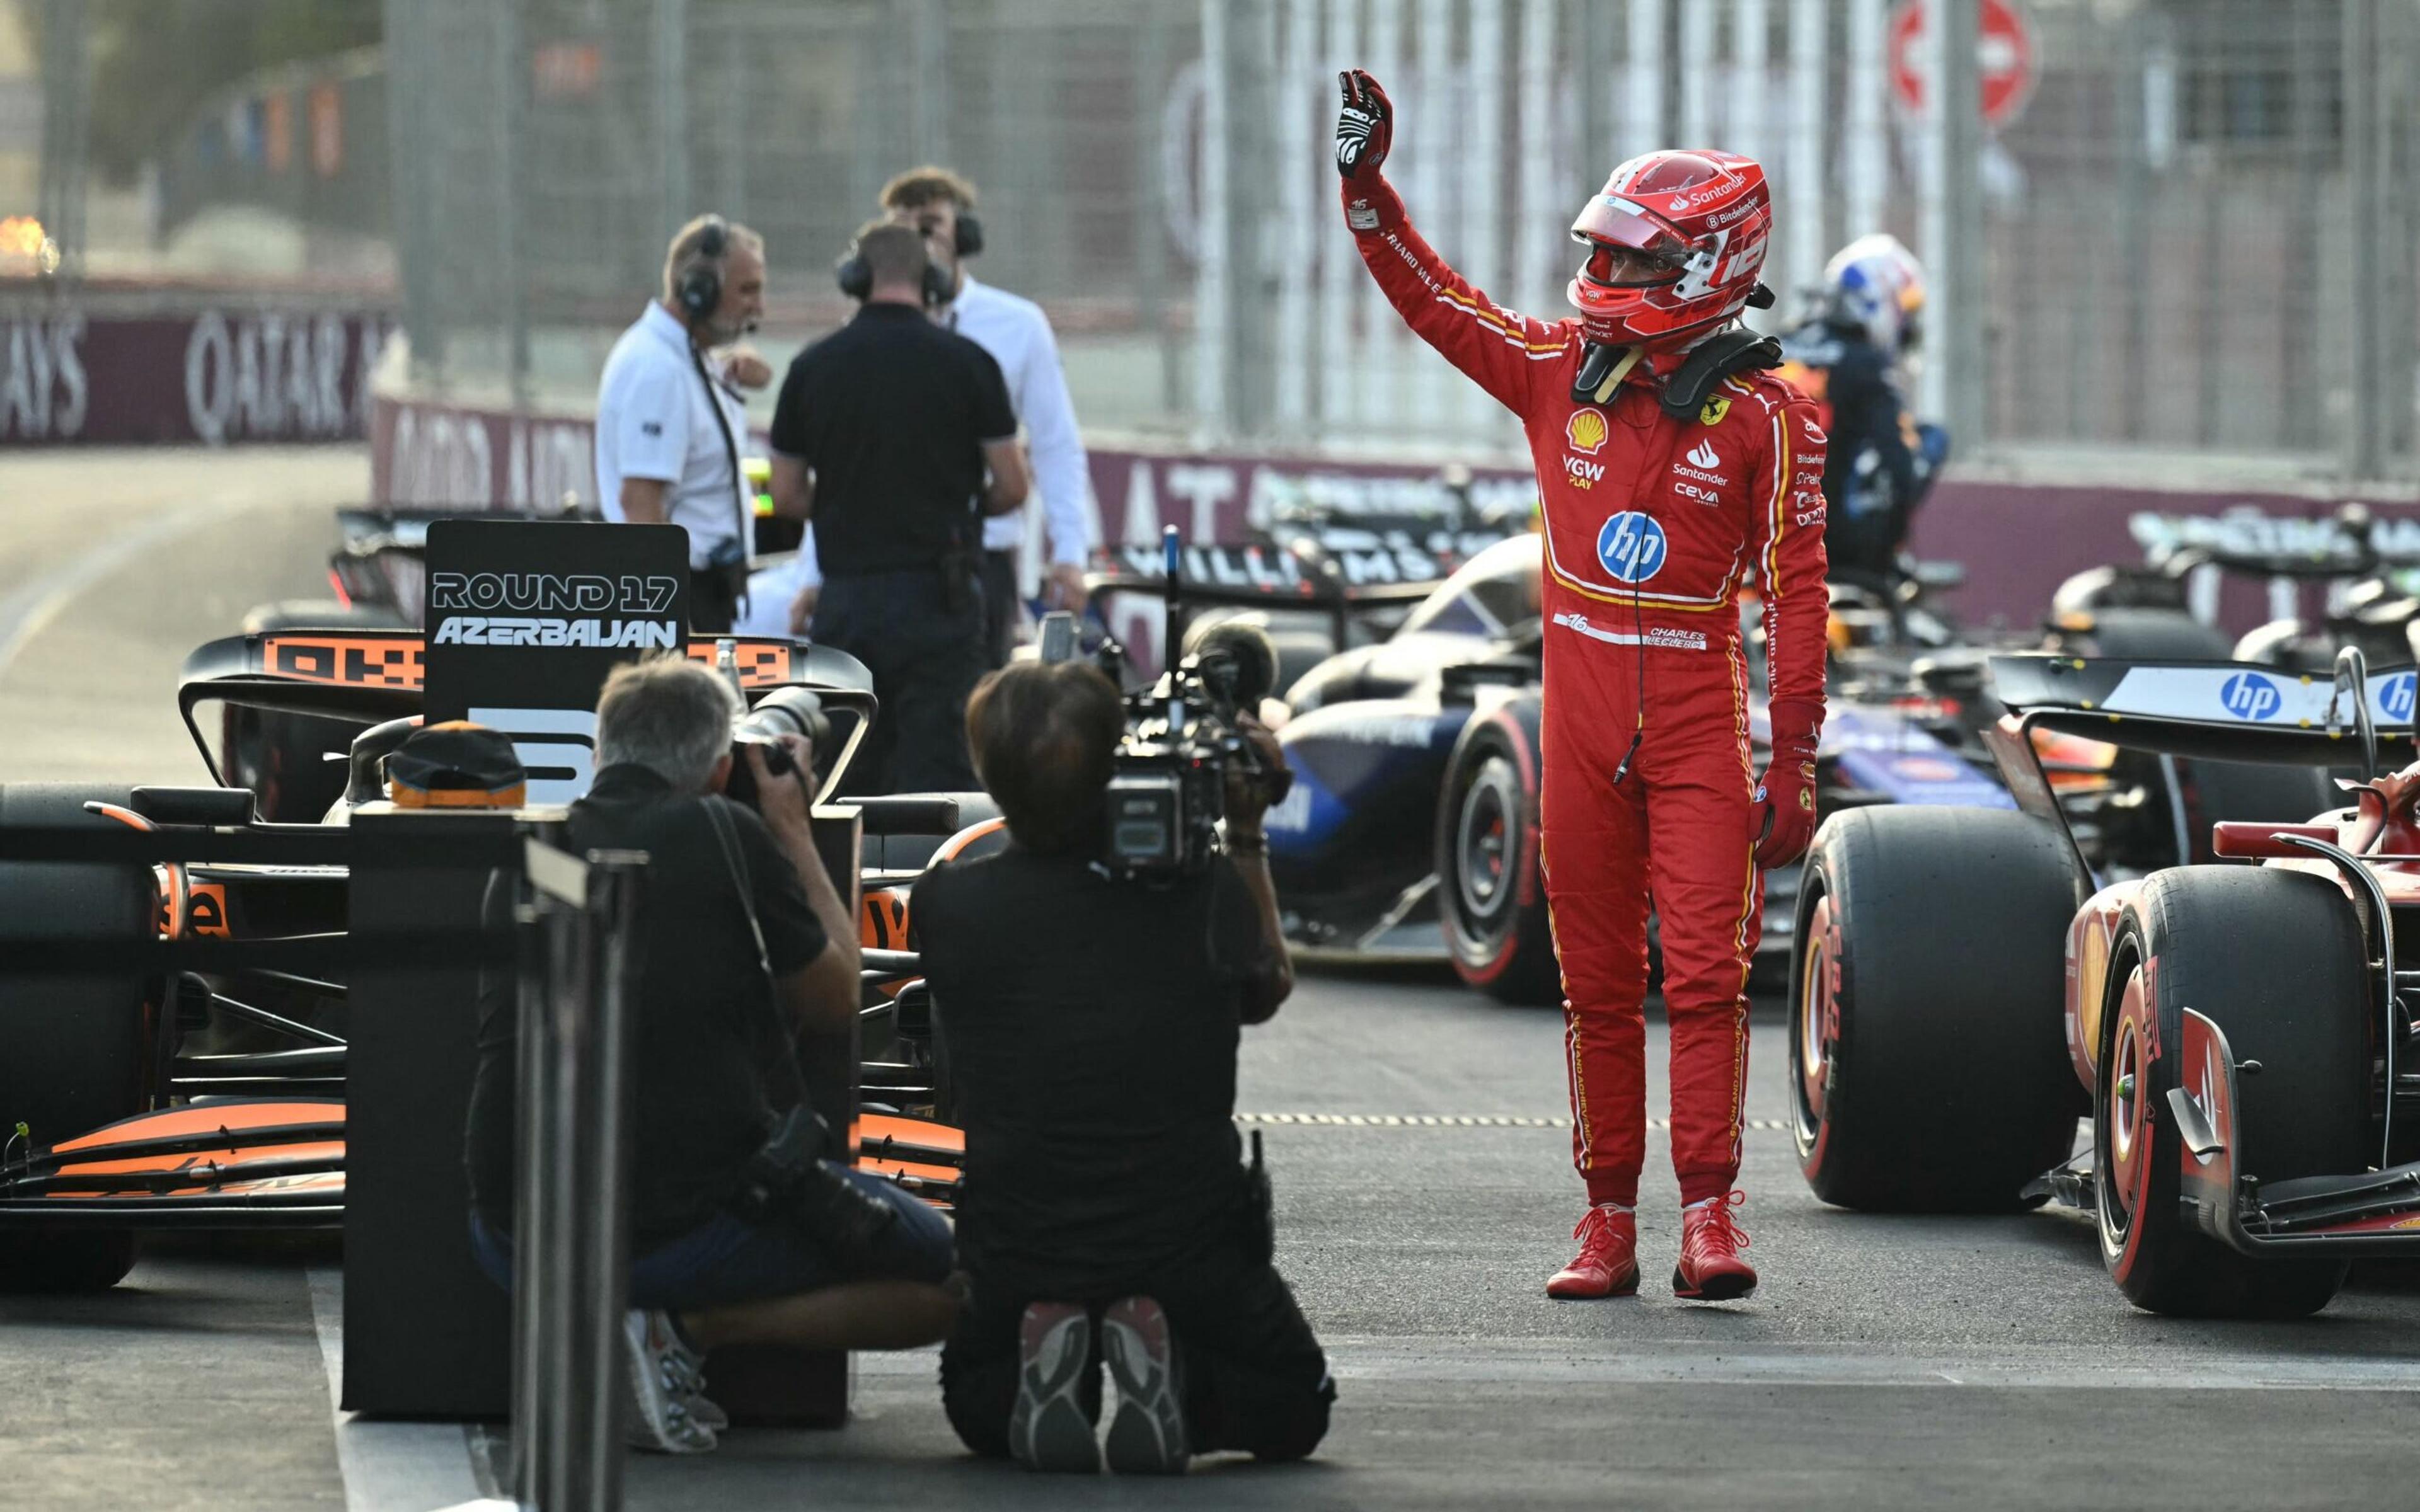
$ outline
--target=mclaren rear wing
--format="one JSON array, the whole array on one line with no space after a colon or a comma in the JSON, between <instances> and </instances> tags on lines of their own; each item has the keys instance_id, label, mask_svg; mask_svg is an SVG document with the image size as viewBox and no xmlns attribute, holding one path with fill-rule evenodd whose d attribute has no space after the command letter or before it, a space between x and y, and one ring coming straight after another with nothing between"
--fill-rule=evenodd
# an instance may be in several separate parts
<instances>
[{"instance_id":1,"label":"mclaren rear wing","mask_svg":"<svg viewBox=\"0 0 2420 1512\"><path fill-rule=\"evenodd\" d=\"M420 713L423 702L425 636L417 629L329 628L295 628L225 638L204 643L189 656L180 672L178 709L215 783L225 784L214 751L194 713L203 704L239 705L283 713L323 716L368 725ZM715 667L728 642L740 683L750 695L801 684L822 694L828 706L855 712L861 726L871 717L875 705L871 675L862 663L844 652L781 638L691 636L686 648L690 658ZM858 738L852 733L845 750L852 754ZM837 764L826 779L837 780Z\"/></svg>"}]
</instances>

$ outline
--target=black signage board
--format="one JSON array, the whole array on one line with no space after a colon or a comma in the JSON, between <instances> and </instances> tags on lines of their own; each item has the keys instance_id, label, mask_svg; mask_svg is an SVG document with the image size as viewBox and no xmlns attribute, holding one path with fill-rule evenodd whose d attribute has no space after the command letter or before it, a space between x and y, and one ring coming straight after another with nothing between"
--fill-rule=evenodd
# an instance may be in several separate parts
<instances>
[{"instance_id":1,"label":"black signage board","mask_svg":"<svg viewBox=\"0 0 2420 1512\"><path fill-rule=\"evenodd\" d=\"M688 536L679 526L441 518L427 526L423 705L427 720L468 719L511 736L528 771L531 804L564 804L584 794L593 767L594 711L600 687L614 666L651 654L686 652Z\"/></svg>"}]
</instances>

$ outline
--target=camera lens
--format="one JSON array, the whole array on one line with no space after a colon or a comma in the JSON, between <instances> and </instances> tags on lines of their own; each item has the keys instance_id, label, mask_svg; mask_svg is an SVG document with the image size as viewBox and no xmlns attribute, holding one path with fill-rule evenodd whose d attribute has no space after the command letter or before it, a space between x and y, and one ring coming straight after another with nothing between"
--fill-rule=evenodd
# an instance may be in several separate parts
<instances>
[{"instance_id":1,"label":"camera lens","mask_svg":"<svg viewBox=\"0 0 2420 1512\"><path fill-rule=\"evenodd\" d=\"M741 733L770 738L787 734L799 734L818 749L829 747L831 732L830 720L816 693L804 687L783 687L768 695L738 723Z\"/></svg>"}]
</instances>

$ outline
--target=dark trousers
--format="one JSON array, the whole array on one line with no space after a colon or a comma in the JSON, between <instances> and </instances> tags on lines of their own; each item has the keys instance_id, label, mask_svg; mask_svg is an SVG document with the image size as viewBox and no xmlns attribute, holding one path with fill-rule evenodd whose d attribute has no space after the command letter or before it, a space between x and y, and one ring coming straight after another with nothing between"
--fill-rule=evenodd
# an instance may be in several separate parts
<instances>
[{"instance_id":1,"label":"dark trousers","mask_svg":"<svg viewBox=\"0 0 2420 1512\"><path fill-rule=\"evenodd\" d=\"M693 568L689 573L688 616L689 629L695 634L719 635L730 632L737 621L738 594L730 573L716 567Z\"/></svg>"},{"instance_id":2,"label":"dark trousers","mask_svg":"<svg viewBox=\"0 0 2420 1512\"><path fill-rule=\"evenodd\" d=\"M1014 550L985 550L981 557L982 582L985 600L986 657L991 668L1005 667L1014 647L1021 614L1017 586L1018 553Z\"/></svg>"},{"instance_id":3,"label":"dark trousers","mask_svg":"<svg viewBox=\"0 0 2420 1512\"><path fill-rule=\"evenodd\" d=\"M1149 1295L1166 1310L1174 1336L1190 1447L1194 1452L1244 1451L1266 1460L1298 1459L1311 1455L1326 1432L1335 1389L1317 1341L1278 1271L1226 1249L1161 1267L1106 1296L1054 1297L1044 1288L975 1270L971 1301L942 1352L941 1381L945 1412L963 1443L975 1453L1000 1458L1008 1456L1007 1427L1019 1386L1018 1322L1029 1301L1087 1301L1094 1305L1094 1371L1099 1367L1098 1309L1125 1295Z\"/></svg>"},{"instance_id":4,"label":"dark trousers","mask_svg":"<svg viewBox=\"0 0 2420 1512\"><path fill-rule=\"evenodd\" d=\"M845 795L977 790L964 725L966 705L985 668L984 596L972 572L950 593L938 567L827 577L810 630L814 642L845 651L866 664L880 705L872 729L842 788Z\"/></svg>"}]
</instances>

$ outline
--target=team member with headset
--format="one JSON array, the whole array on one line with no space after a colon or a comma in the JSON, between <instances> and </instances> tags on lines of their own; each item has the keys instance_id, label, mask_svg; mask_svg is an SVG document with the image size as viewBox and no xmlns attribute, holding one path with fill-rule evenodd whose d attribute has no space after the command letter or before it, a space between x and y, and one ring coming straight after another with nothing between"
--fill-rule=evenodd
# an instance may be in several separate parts
<instances>
[{"instance_id":1,"label":"team member with headset","mask_svg":"<svg viewBox=\"0 0 2420 1512\"><path fill-rule=\"evenodd\" d=\"M1045 519L1036 527L1022 510L993 517L984 523L981 571L986 596L987 656L993 666L1004 665L1019 623L1020 584L1032 575L1025 557L1032 552L1048 564L1042 575L1043 598L1051 609L1083 609L1083 566L1098 532L1089 501L1088 468L1053 332L1039 304L976 280L965 264L985 250L984 227L974 213L977 190L966 177L946 168L927 164L900 173L885 185L879 200L885 214L923 235L939 282L936 319L989 351L1001 370L1014 413L1025 430ZM792 633L802 633L814 611L820 582L811 545L802 550L794 579L800 586L791 610Z\"/></svg>"},{"instance_id":2,"label":"team member with headset","mask_svg":"<svg viewBox=\"0 0 2420 1512\"><path fill-rule=\"evenodd\" d=\"M761 361L743 349L720 361L711 354L754 328L764 310L765 242L752 230L706 214L679 228L667 250L659 295L618 339L603 368L597 397L595 461L601 510L613 521L681 524L690 534L690 622L696 630L721 631L732 628L744 593L752 517L738 461L747 424L738 386L760 386L769 376Z\"/></svg>"},{"instance_id":3,"label":"team member with headset","mask_svg":"<svg viewBox=\"0 0 2420 1512\"><path fill-rule=\"evenodd\" d=\"M981 347L928 318L947 288L913 227L878 221L863 227L839 270L841 286L861 304L852 321L796 357L782 386L771 432L773 496L777 512L809 520L825 579L809 628L814 641L848 651L869 666L883 712L848 779L854 792L965 791L976 785L962 727L963 709L985 666L985 600L977 567L982 521L1015 511L1028 495L1028 475L1000 365Z\"/></svg>"}]
</instances>

